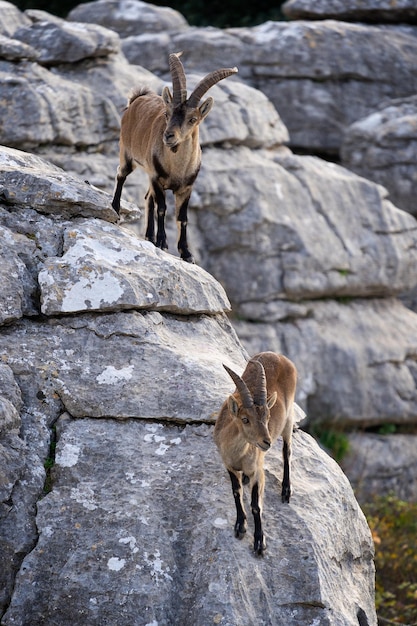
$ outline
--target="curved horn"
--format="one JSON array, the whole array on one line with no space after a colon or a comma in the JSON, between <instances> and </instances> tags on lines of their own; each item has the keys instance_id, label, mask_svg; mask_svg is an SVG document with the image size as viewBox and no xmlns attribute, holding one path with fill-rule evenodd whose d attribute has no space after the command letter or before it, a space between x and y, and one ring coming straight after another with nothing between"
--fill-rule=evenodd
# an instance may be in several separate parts
<instances>
[{"instance_id":1,"label":"curved horn","mask_svg":"<svg viewBox=\"0 0 417 626\"><path fill-rule=\"evenodd\" d=\"M218 82L229 76L238 72L237 66L233 68L224 68L216 70L210 73L203 78L197 85L190 96L188 104L191 108L196 107L201 99L208 90Z\"/></svg>"},{"instance_id":2,"label":"curved horn","mask_svg":"<svg viewBox=\"0 0 417 626\"><path fill-rule=\"evenodd\" d=\"M174 107L186 101L187 97L186 82L186 78L185 73L182 62L179 57L183 53L181 52L177 53L173 53L169 55L169 65L172 78L173 90L173 105Z\"/></svg>"},{"instance_id":3,"label":"curved horn","mask_svg":"<svg viewBox=\"0 0 417 626\"><path fill-rule=\"evenodd\" d=\"M257 360L252 360L249 362L256 366L256 376L253 396L253 400L255 405L261 406L266 405L267 399L266 377L264 368L261 362Z\"/></svg>"},{"instance_id":4,"label":"curved horn","mask_svg":"<svg viewBox=\"0 0 417 626\"><path fill-rule=\"evenodd\" d=\"M238 391L241 397L244 408L251 408L253 405L253 400L249 390L245 382L234 372L230 368L223 364L224 369L226 370L232 379L235 384Z\"/></svg>"}]
</instances>

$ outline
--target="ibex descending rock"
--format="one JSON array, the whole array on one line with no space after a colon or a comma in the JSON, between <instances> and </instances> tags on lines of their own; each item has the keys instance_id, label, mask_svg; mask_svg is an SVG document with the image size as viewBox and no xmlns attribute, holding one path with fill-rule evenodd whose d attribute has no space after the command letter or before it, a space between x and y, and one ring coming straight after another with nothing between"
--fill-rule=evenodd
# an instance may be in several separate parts
<instances>
[{"instance_id":1,"label":"ibex descending rock","mask_svg":"<svg viewBox=\"0 0 417 626\"><path fill-rule=\"evenodd\" d=\"M188 248L187 237L187 209L193 185L201 166L201 150L199 142L199 125L213 107L213 98L209 97L200 105L200 100L211 87L221 80L237 72L237 68L220 69L210 73L201 80L187 99L186 80L184 69L178 54L170 54L169 63L173 86L172 95L168 87L164 88L161 97L148 88L137 89L131 96L121 122L120 149L120 162L117 173L115 190L112 205L115 211L119 214L122 189L127 176L139 165L146 171L149 177L149 188L146 195L147 221L146 238L162 249L168 249L165 230L166 201L165 196L166 190L171 189L175 196L175 206L178 229L178 248L181 258L189 262L195 262ZM157 232L155 241L155 205L157 209Z\"/></svg>"},{"instance_id":2,"label":"ibex descending rock","mask_svg":"<svg viewBox=\"0 0 417 626\"><path fill-rule=\"evenodd\" d=\"M282 502L289 502L291 493L290 474L291 444L294 421L294 402L297 374L294 364L284 356L269 352L263 352L253 357L248 363L242 378L225 365L224 366L236 385L236 390L224 403L221 409L214 428L214 439L231 479L237 514L234 530L236 538L242 538L246 530L246 516L242 499L242 482L250 482L251 494L251 507L254 519L254 551L261 556L266 548L261 517L265 481L264 472L264 456L274 441L282 434L283 440L283 456L284 466L282 486Z\"/></svg>"}]
</instances>

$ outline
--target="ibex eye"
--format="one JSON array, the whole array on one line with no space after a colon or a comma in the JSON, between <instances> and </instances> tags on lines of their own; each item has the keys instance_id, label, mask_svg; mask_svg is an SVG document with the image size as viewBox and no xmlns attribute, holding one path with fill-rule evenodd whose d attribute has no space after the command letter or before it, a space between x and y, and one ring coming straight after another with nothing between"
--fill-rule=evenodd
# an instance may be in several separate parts
<instances>
[{"instance_id":1,"label":"ibex eye","mask_svg":"<svg viewBox=\"0 0 417 626\"><path fill-rule=\"evenodd\" d=\"M190 117L189 124L195 124L197 122L197 118L196 117L192 117L191 119Z\"/></svg>"},{"instance_id":2,"label":"ibex eye","mask_svg":"<svg viewBox=\"0 0 417 626\"><path fill-rule=\"evenodd\" d=\"M246 417L242 417L242 422L246 424L248 424L249 423L249 419Z\"/></svg>"}]
</instances>

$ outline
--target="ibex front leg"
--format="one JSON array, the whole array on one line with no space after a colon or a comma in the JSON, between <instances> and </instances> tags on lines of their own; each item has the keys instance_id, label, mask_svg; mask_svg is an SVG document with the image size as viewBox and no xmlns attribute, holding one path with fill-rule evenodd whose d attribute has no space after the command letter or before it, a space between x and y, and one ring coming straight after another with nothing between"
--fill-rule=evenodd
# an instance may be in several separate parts
<instances>
[{"instance_id":1,"label":"ibex front leg","mask_svg":"<svg viewBox=\"0 0 417 626\"><path fill-rule=\"evenodd\" d=\"M193 256L188 248L187 235L187 214L188 206L191 194L191 188L189 187L180 193L176 193L175 197L176 207L176 214L178 233L178 240L177 245L179 253L182 259L190 263L195 263Z\"/></svg>"},{"instance_id":2,"label":"ibex front leg","mask_svg":"<svg viewBox=\"0 0 417 626\"><path fill-rule=\"evenodd\" d=\"M232 471L228 470L232 485L233 495L235 501L236 509L237 516L236 521L234 528L236 538L241 539L246 532L246 514L244 510L242 499L242 484L240 478Z\"/></svg>"},{"instance_id":3,"label":"ibex front leg","mask_svg":"<svg viewBox=\"0 0 417 626\"><path fill-rule=\"evenodd\" d=\"M255 482L252 487L251 498L251 508L254 520L254 552L262 557L266 546L264 539L261 516L264 486L264 478L260 476L260 480Z\"/></svg>"},{"instance_id":4,"label":"ibex front leg","mask_svg":"<svg viewBox=\"0 0 417 626\"><path fill-rule=\"evenodd\" d=\"M152 181L150 192L154 199L157 209L157 226L156 247L160 248L164 250L168 249L165 227L166 205L165 192L162 186L156 181ZM149 225L149 216L148 218L148 227Z\"/></svg>"}]
</instances>

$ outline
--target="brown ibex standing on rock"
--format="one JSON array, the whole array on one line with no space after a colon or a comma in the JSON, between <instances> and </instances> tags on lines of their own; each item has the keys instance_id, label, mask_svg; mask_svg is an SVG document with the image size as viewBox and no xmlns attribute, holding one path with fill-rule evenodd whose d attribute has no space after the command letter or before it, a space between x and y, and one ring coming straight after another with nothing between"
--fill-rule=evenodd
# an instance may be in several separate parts
<instances>
[{"instance_id":1,"label":"brown ibex standing on rock","mask_svg":"<svg viewBox=\"0 0 417 626\"><path fill-rule=\"evenodd\" d=\"M149 188L146 195L147 221L146 238L162 249L168 249L165 230L165 218L166 208L165 191L171 189L175 196L175 209L178 228L178 248L181 258L193 264L194 260L188 248L187 237L187 209L193 185L201 166L201 148L199 142L199 124L207 116L213 105L213 98L209 97L200 105L200 100L211 87L221 80L237 72L237 68L229 68L219 69L210 73L201 80L187 99L186 79L184 69L179 57L180 53L169 55L169 63L173 87L173 93L165 86L162 92L162 97L145 87L135 91L131 96L121 122L120 147L120 162L117 173L115 190L112 205L115 211L119 214L122 189L127 176L139 165L146 171L149 177ZM157 210L157 232L155 240L155 206Z\"/></svg>"},{"instance_id":2,"label":"brown ibex standing on rock","mask_svg":"<svg viewBox=\"0 0 417 626\"><path fill-rule=\"evenodd\" d=\"M294 365L287 357L270 352L263 352L250 359L244 372L241 377L224 365L236 386L235 392L224 402L217 419L214 430L214 439L230 476L237 514L236 522L234 528L236 537L241 539L246 531L246 517L242 497L242 483L250 482L251 494L251 507L254 519L254 551L261 556L266 548L263 532L261 516L265 481L264 472L264 456L278 436L283 435L283 457L284 465L282 485L282 502L289 502L291 493L290 470L292 433L294 424L294 399L296 387L297 373Z\"/></svg>"}]
</instances>

